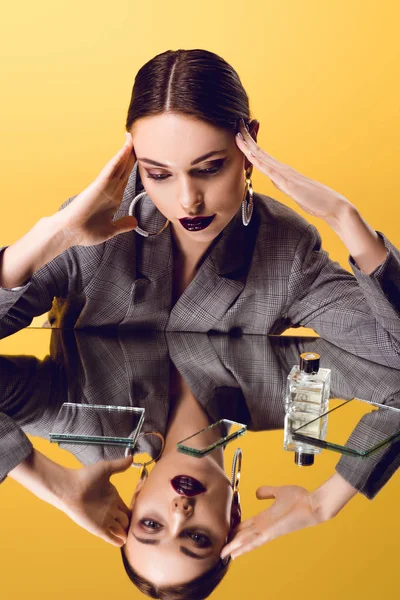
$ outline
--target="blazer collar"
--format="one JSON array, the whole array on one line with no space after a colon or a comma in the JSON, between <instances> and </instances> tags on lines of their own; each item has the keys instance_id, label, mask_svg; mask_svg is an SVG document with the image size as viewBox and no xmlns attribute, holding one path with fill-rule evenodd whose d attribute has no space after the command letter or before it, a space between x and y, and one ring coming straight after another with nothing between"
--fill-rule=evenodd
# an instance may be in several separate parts
<instances>
[{"instance_id":1,"label":"blazer collar","mask_svg":"<svg viewBox=\"0 0 400 600\"><path fill-rule=\"evenodd\" d=\"M124 325L134 322L151 323L155 317L158 328L162 323L168 331L192 331L207 332L220 320L242 291L244 287L256 236L257 218L255 213L248 227L242 225L241 208L210 246L194 278L173 307L172 302L173 261L172 246L172 234L170 225L158 236L146 238L134 233L136 252L136 280L132 290L130 307L123 321ZM147 194L136 204L134 212L141 228L152 233L159 231L165 223L165 218L158 210ZM137 194L144 191L136 163L129 178L120 211L116 214L116 218L127 214L130 203Z\"/></svg>"},{"instance_id":2,"label":"blazer collar","mask_svg":"<svg viewBox=\"0 0 400 600\"><path fill-rule=\"evenodd\" d=\"M255 239L258 219L255 210L250 224L246 227L242 224L241 205L236 214L211 245L200 268L206 263L219 275L225 276L240 271L248 262L251 256ZM172 270L172 249L171 228L170 224L161 234L154 237L146 238L139 236L140 245L137 266L139 274L150 279L158 277L167 270ZM138 203L135 208L135 214L138 219L140 227L152 233L159 231L165 223L165 218L158 210L147 194ZM123 209L120 216L126 213L133 198L144 190L139 173L138 162L136 162L131 173L125 191L123 201ZM255 202L257 202L257 194L255 193Z\"/></svg>"}]
</instances>

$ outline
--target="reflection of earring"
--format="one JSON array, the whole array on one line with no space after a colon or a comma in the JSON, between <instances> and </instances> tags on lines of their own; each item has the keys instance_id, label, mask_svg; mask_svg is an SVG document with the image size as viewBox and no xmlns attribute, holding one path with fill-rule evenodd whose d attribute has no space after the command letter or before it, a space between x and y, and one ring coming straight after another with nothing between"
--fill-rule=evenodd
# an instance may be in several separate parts
<instances>
[{"instance_id":1,"label":"reflection of earring","mask_svg":"<svg viewBox=\"0 0 400 600\"><path fill-rule=\"evenodd\" d=\"M154 435L158 437L161 441L161 449L157 457L149 461L142 463L137 463L132 460L132 467L139 468L141 467L140 476L140 481L146 479L148 475L147 466L148 465L158 460L162 453L164 449L165 444L165 440L161 433L157 432L147 432L139 434L138 438L142 436L150 435ZM128 456L129 454L133 455L134 448L127 447L125 451L125 456Z\"/></svg>"},{"instance_id":2,"label":"reflection of earring","mask_svg":"<svg viewBox=\"0 0 400 600\"><path fill-rule=\"evenodd\" d=\"M233 496L234 494L233 500L235 504L239 504L239 500L240 501L238 488L239 488L240 479L242 464L242 451L239 447L235 452L232 464L231 479L231 484L233 491Z\"/></svg>"},{"instance_id":3,"label":"reflection of earring","mask_svg":"<svg viewBox=\"0 0 400 600\"><path fill-rule=\"evenodd\" d=\"M250 222L252 216L253 210L253 189L250 174L251 176L251 167L246 171L245 184L246 184L245 191L243 196L242 205L242 221L244 226L247 226ZM250 196L247 199L247 193Z\"/></svg>"},{"instance_id":4,"label":"reflection of earring","mask_svg":"<svg viewBox=\"0 0 400 600\"><path fill-rule=\"evenodd\" d=\"M233 491L231 514L231 531L234 531L238 525L241 521L241 515L240 498L238 488L239 488L240 478L242 463L242 451L240 448L236 450L233 460L232 467L231 484Z\"/></svg>"},{"instance_id":5,"label":"reflection of earring","mask_svg":"<svg viewBox=\"0 0 400 600\"><path fill-rule=\"evenodd\" d=\"M168 219L160 231L154 234L150 234L146 231L142 229L138 226L134 228L134 231L139 234L145 237L152 237L160 234L168 225L170 221ZM145 191L140 193L134 198L130 204L128 211L129 216L134 216L133 211L134 207L139 200L144 196L145 196L147 192Z\"/></svg>"}]
</instances>

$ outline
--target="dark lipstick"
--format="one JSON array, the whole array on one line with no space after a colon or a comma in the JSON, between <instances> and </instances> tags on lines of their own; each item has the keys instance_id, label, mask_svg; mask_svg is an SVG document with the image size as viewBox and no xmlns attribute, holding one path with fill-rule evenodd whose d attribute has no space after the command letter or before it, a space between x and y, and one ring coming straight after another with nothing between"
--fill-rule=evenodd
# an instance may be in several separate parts
<instances>
[{"instance_id":1,"label":"dark lipstick","mask_svg":"<svg viewBox=\"0 0 400 600\"><path fill-rule=\"evenodd\" d=\"M204 229L210 225L214 218L216 214L204 217L188 217L179 219L180 222L185 229L189 231L199 231Z\"/></svg>"},{"instance_id":2,"label":"dark lipstick","mask_svg":"<svg viewBox=\"0 0 400 600\"><path fill-rule=\"evenodd\" d=\"M206 492L206 488L199 481L192 477L187 475L179 475L171 479L171 484L174 490L180 495L184 495L190 497L197 495L201 493Z\"/></svg>"}]
</instances>

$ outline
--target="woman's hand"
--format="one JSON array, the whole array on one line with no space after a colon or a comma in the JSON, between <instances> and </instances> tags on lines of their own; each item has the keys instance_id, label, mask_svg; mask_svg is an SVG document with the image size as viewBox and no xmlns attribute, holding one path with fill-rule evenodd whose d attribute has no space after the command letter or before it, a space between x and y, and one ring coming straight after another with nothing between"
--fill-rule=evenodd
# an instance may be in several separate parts
<instances>
[{"instance_id":1,"label":"woman's hand","mask_svg":"<svg viewBox=\"0 0 400 600\"><path fill-rule=\"evenodd\" d=\"M124 216L116 221L112 220L122 201L124 192L129 176L136 161L131 134L127 132L125 144L118 152L106 165L95 180L58 214L62 224L62 228L71 245L89 246L101 243L113 237L118 234L130 231L137 226L137 220L132 216Z\"/></svg>"},{"instance_id":2,"label":"woman's hand","mask_svg":"<svg viewBox=\"0 0 400 600\"><path fill-rule=\"evenodd\" d=\"M233 559L278 537L300 529L316 525L326 520L314 505L312 493L299 486L291 485L282 487L268 486L263 486L257 489L256 495L258 499L268 499L275 498L275 502L268 508L257 515L239 524L235 531L233 539L223 548L220 556L224 559L230 554Z\"/></svg>"},{"instance_id":3,"label":"woman's hand","mask_svg":"<svg viewBox=\"0 0 400 600\"><path fill-rule=\"evenodd\" d=\"M303 175L288 165L281 163L259 147L244 125L240 124L240 131L245 139L241 140L236 134L235 138L239 148L250 162L262 172L270 178L275 187L289 196L304 210L309 214L325 220L330 224L340 220L342 214L346 214L350 210L356 209L345 197L326 186Z\"/></svg>"},{"instance_id":4,"label":"woman's hand","mask_svg":"<svg viewBox=\"0 0 400 600\"><path fill-rule=\"evenodd\" d=\"M125 504L114 485L108 480L115 473L124 471L129 468L132 463L132 456L110 461L103 461L75 470L69 470L68 481L63 483L63 489L59 494L60 503L59 508L76 523L91 533L101 538L112 545L120 547L125 544L131 515L131 511Z\"/></svg>"},{"instance_id":5,"label":"woman's hand","mask_svg":"<svg viewBox=\"0 0 400 600\"><path fill-rule=\"evenodd\" d=\"M348 201L345 197L326 186L302 175L289 166L282 163L268 154L260 148L245 127L243 118L240 128L244 141L235 135L236 143L249 162L256 166L259 170L270 178L275 187L295 200L298 205L309 214L323 219L338 235L344 243L350 255L363 272L369 274L385 261L388 253L383 241L376 232L362 217L354 205Z\"/></svg>"}]
</instances>

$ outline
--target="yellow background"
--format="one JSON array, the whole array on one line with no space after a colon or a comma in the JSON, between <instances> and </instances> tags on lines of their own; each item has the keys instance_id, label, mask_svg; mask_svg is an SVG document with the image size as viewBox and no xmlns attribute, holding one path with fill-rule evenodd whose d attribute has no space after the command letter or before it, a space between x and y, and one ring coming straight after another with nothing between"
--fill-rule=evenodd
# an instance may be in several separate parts
<instances>
[{"instance_id":1,"label":"yellow background","mask_svg":"<svg viewBox=\"0 0 400 600\"><path fill-rule=\"evenodd\" d=\"M400 245L398 160L399 120L399 5L393 0L368 1L338 0L328 3L320 0L240 1L156 1L103 0L23 1L3 7L0 22L0 63L1 111L0 245L9 245L23 235L40 217L54 213L65 200L85 188L124 142L124 124L134 78L139 68L153 56L168 49L202 48L218 53L236 69L248 93L253 117L260 121L258 142L264 150L307 176L333 188L354 203L373 228L383 232L396 246ZM397 507L400 489L400 480L396 475L371 503L359 494L333 521L276 540L261 549L238 559L214 595L216 599L232 597L317 599L395 597L397 593L397 545L400 529ZM80 529L64 515L40 501L9 479L0 489L2 598L78 598L140 597L123 572L118 550ZM243 470L247 483L242 492L244 519L260 509L253 492L260 483L283 484L297 483L311 489L330 476L339 457L333 453L323 452L324 459L308 471L295 466L282 451L282 431L243 437L244 458L251 456ZM275 188L266 176L253 169L253 188L289 205L318 227L330 256L348 268L346 247L324 223L304 213L293 201ZM0 352L44 356L48 350L48 332L37 332L38 338L23 337L36 332L23 332L0 342ZM56 446L34 441L37 447L64 464L77 464ZM132 475L127 473L115 476L125 501L130 498Z\"/></svg>"}]
</instances>

